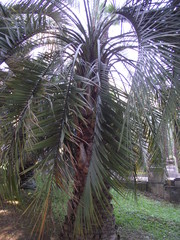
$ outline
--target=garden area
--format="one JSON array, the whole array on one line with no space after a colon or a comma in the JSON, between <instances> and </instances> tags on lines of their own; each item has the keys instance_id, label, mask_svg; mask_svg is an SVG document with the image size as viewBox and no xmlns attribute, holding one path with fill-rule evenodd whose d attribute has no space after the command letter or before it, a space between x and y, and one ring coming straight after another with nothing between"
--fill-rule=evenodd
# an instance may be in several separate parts
<instances>
[{"instance_id":1,"label":"garden area","mask_svg":"<svg viewBox=\"0 0 180 240\"><path fill-rule=\"evenodd\" d=\"M114 212L116 221L116 227L119 239L126 240L180 240L180 205L169 203L148 193L137 193L137 199L135 199L134 193L126 191L123 197L114 191L112 191L113 197ZM0 240L36 240L38 236L31 236L31 231L33 227L33 223L26 214L23 216L23 209L15 203L8 201L0 205ZM53 205L54 217L46 227L43 240L59 240L58 235L60 226L60 222L63 222L65 211L63 207L65 198L56 196L55 201Z\"/></svg>"}]
</instances>

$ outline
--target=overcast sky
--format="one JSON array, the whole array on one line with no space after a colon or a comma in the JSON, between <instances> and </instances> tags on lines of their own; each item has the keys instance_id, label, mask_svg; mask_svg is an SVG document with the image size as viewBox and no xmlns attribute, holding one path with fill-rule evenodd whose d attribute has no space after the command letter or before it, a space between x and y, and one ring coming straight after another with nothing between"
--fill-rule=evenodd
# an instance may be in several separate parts
<instances>
[{"instance_id":1,"label":"overcast sky","mask_svg":"<svg viewBox=\"0 0 180 240\"><path fill-rule=\"evenodd\" d=\"M12 2L12 0L0 0L1 3L8 3Z\"/></svg>"},{"instance_id":2,"label":"overcast sky","mask_svg":"<svg viewBox=\"0 0 180 240\"><path fill-rule=\"evenodd\" d=\"M0 0L0 3L6 4L7 3L11 3L15 1L13 0ZM17 1L18 3L18 0Z\"/></svg>"},{"instance_id":3,"label":"overcast sky","mask_svg":"<svg viewBox=\"0 0 180 240\"><path fill-rule=\"evenodd\" d=\"M121 30L120 28L116 26L112 26L109 31L109 33L111 36L115 36L120 34L119 30L120 31ZM130 57L131 59L136 61L137 57L137 52L132 50L127 50L126 53L123 54L128 55L126 54L130 55L125 57ZM128 75L129 74L126 68L121 63L117 63L115 67L122 70L123 68L124 75L127 75L126 78ZM83 22L86 21L84 17L84 9L81 4L80 10L81 12L82 13L80 15L81 19ZM21 0L0 0L0 3L6 4L7 3L12 3L16 1L17 2ZM122 5L125 1L126 0L114 0L116 3L118 3L117 6L118 5ZM130 26L131 25L127 24L125 26L125 32L128 32L130 30ZM126 88L126 90L129 90L129 84L130 83L126 82L127 85L123 87L124 86L118 86L121 88ZM106 1L109 3L112 3L113 1L113 0L111 0ZM84 3L82 2L84 1L80 0L80 3ZM0 68L4 67L6 66L1 66ZM119 83L118 85L123 85ZM119 1L121 3L119 4ZM74 11L76 11L75 9ZM131 54L131 58L130 56Z\"/></svg>"},{"instance_id":4,"label":"overcast sky","mask_svg":"<svg viewBox=\"0 0 180 240\"><path fill-rule=\"evenodd\" d=\"M125 0L119 0L119 1L116 0L114 1L113 0L107 0L107 2L112 3L112 2L116 2L116 5L122 5L125 2ZM1 3L10 3L13 2L14 0L0 0ZM79 0L83 2L82 0ZM18 1L18 0L15 1ZM19 0L20 1L20 0ZM117 4L118 3L118 4Z\"/></svg>"}]
</instances>

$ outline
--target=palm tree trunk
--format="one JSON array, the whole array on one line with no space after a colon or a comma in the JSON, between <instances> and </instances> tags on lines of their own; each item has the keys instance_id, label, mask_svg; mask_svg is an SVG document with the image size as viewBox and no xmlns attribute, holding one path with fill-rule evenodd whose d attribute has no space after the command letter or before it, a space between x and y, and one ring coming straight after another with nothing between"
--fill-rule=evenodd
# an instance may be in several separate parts
<instances>
[{"instance_id":1,"label":"palm tree trunk","mask_svg":"<svg viewBox=\"0 0 180 240\"><path fill-rule=\"evenodd\" d=\"M94 196L94 203L95 209L98 209L99 218L101 223L93 224L91 232L87 232L84 226L83 229L83 236L74 236L74 227L76 219L76 214L79 204L81 204L81 198L83 194L89 167L91 159L92 153L93 144L96 113L90 109L95 109L95 105L97 96L97 89L93 88L94 89L88 89L88 93L89 99L87 99L91 107L86 109L82 112L83 118L85 116L86 122L76 119L76 124L80 130L77 133L77 138L79 139L78 146L76 153L76 158L74 164L76 166L75 171L73 196L71 200L69 201L67 214L60 237L60 239L67 240L113 240L117 239L116 232L115 223L115 219L113 213L113 207L111 203L111 196L109 192L110 188L106 186L105 199L103 203L100 203Z\"/></svg>"},{"instance_id":2,"label":"palm tree trunk","mask_svg":"<svg viewBox=\"0 0 180 240\"><path fill-rule=\"evenodd\" d=\"M98 208L99 217L101 224L93 224L92 229L90 232L86 232L86 230L84 227L83 231L83 235L74 235L74 226L76 218L76 213L77 207L80 202L74 202L72 199L69 203L69 207L74 208L74 210L70 215L66 217L63 227L63 229L60 235L60 239L67 240L117 240L118 238L116 233L115 218L113 214L113 207L111 203L110 205L111 198L110 194L107 192L108 197L107 195L106 200L107 198L109 202L104 202L104 205L107 205L102 207L102 203L101 203L96 199L94 205L95 203L97 210ZM79 196L78 192L76 192L78 196L76 197L79 198Z\"/></svg>"}]
</instances>

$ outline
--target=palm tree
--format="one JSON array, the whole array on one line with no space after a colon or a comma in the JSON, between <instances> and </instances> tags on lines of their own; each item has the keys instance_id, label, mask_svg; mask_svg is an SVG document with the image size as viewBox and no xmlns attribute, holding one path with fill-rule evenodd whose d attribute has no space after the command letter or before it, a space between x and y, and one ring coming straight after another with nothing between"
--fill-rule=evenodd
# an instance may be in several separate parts
<instances>
[{"instance_id":1,"label":"palm tree","mask_svg":"<svg viewBox=\"0 0 180 240\"><path fill-rule=\"evenodd\" d=\"M111 4L111 11L107 14L106 8L107 2L95 1L96 11L91 8L88 0L83 1L85 21L80 20L67 1L55 0L51 2L42 0L32 2L23 0L19 3L5 6L0 5L1 16L0 23L0 63L6 63L6 68L1 68L0 90L1 154L0 168L4 169L2 176L1 195L6 192L13 197L18 197L20 193L20 180L28 171L35 170L40 174L44 180L43 191L36 190L31 204L36 210L41 209L37 216L41 222L39 230L41 236L44 227L45 219L50 209L53 192L56 187L67 194L69 198L67 209L67 215L59 239L116 239L115 228L115 223L112 211L110 187L121 193L122 182L135 175L137 154L142 146L143 139L151 139L152 145L150 149L154 157L156 153L162 154L160 143L161 134L163 123L177 119L180 93L179 80L180 14L178 1L126 1L121 8ZM164 91L161 111L156 96ZM177 134L180 125L176 122ZM127 29L122 30L122 26Z\"/></svg>"}]
</instances>

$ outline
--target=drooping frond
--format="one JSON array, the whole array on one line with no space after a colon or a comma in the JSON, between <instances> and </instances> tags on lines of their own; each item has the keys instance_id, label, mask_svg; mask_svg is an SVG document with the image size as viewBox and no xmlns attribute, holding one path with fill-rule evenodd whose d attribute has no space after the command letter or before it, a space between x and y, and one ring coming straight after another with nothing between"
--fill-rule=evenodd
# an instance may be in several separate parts
<instances>
[{"instance_id":1,"label":"drooping frond","mask_svg":"<svg viewBox=\"0 0 180 240\"><path fill-rule=\"evenodd\" d=\"M93 224L101 221L97 206L101 205L108 211L108 192L111 187L121 192L122 183L126 180L132 179L140 153L145 149L156 163L159 154L164 161L162 132L166 126L173 124L176 131L174 135L178 140L179 134L179 124L180 82L179 78L180 68L179 62L180 36L180 16L179 5L174 1L128 1L117 9L115 5L110 7L110 12L106 11L107 1L102 4L97 0L96 11L92 10L89 1L83 0L85 17L82 22L73 9L68 5L67 1L55 1L51 3L47 1L22 1L18 4L1 7L0 30L0 61L7 63L7 68L1 68L0 73L0 138L1 156L0 170L4 169L4 190L8 185L13 194L18 192L22 175L34 168L47 178L42 192L36 192L33 203L39 210L42 205L40 232L43 230L45 218L48 212L53 187L57 186L68 195L72 194L68 186L74 186L73 194L77 193L73 200L75 206L79 200L79 205L72 210L76 211L76 232L83 234L82 226L86 225L86 230L90 230ZM26 170L25 165L31 159L35 163ZM42 201L45 192L44 202Z\"/></svg>"},{"instance_id":2,"label":"drooping frond","mask_svg":"<svg viewBox=\"0 0 180 240\"><path fill-rule=\"evenodd\" d=\"M162 140L162 132L169 122L173 121L174 117L178 115L179 107L179 67L180 67L177 60L179 57L179 31L180 27L179 22L180 17L178 9L179 9L179 5L173 1L162 2L149 2L146 7L142 4L134 7L127 7L119 12L123 16L128 18L132 23L137 33L139 45L138 58L136 69L133 79L130 97L132 102L132 107L136 109L139 115L139 118L149 127L149 136L143 136L143 128L140 128L140 135L144 138L150 137L150 139L154 139L153 142L159 143L158 149L159 147L161 150L161 154L164 152ZM137 129L136 124L135 127Z\"/></svg>"}]
</instances>

